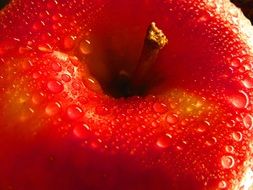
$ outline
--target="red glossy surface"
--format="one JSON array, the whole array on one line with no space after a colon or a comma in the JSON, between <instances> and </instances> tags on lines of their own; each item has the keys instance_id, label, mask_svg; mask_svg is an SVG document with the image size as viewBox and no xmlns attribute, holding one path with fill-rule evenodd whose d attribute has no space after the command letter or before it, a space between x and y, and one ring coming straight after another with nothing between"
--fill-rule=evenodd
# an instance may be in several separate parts
<instances>
[{"instance_id":1,"label":"red glossy surface","mask_svg":"<svg viewBox=\"0 0 253 190\"><path fill-rule=\"evenodd\" d=\"M174 190L195 189L238 189L244 185L246 190L251 180L252 152L252 130L253 126L252 105L253 74L252 69L253 50L252 27L241 14L241 12L226 1L177 0L109 1L104 0L88 1L63 0L53 1L35 1L22 0L14 1L0 13L0 114L0 189L32 190L59 189L107 189L136 190L146 189L155 190L170 189ZM151 21L155 21L168 37L169 43L161 53L149 76L153 82L148 96L115 99L102 93L98 83L89 74L87 67L105 87L121 69L131 72L138 60L146 28Z\"/></svg>"}]
</instances>

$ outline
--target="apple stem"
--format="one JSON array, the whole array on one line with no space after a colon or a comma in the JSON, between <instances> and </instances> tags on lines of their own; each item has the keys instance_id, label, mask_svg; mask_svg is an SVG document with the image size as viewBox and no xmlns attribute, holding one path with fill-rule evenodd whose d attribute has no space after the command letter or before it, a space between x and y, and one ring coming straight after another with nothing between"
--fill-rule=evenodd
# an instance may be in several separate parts
<instances>
[{"instance_id":1,"label":"apple stem","mask_svg":"<svg viewBox=\"0 0 253 190\"><path fill-rule=\"evenodd\" d=\"M156 22L151 22L147 30L141 54L140 59L132 75L132 85L134 89L138 89L138 91L143 91L145 87L145 83L148 77L149 72L152 66L153 65L154 65L158 55L160 51L168 42L168 40L163 31L158 28L155 23Z\"/></svg>"}]
</instances>

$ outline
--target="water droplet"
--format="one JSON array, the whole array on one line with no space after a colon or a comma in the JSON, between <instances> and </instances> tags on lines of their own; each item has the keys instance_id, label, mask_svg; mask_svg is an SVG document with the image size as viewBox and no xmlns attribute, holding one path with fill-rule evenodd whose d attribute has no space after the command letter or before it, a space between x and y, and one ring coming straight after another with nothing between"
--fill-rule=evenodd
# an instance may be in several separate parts
<instances>
[{"instance_id":1,"label":"water droplet","mask_svg":"<svg viewBox=\"0 0 253 190\"><path fill-rule=\"evenodd\" d=\"M234 95L230 97L230 101L234 107L235 106L237 108L246 108L248 106L249 102L249 98L247 94L243 91L238 92L240 93Z\"/></svg>"},{"instance_id":2,"label":"water droplet","mask_svg":"<svg viewBox=\"0 0 253 190\"><path fill-rule=\"evenodd\" d=\"M240 132L233 132L232 134L232 138L236 141L238 142L242 140L242 133Z\"/></svg>"},{"instance_id":3,"label":"water droplet","mask_svg":"<svg viewBox=\"0 0 253 190\"><path fill-rule=\"evenodd\" d=\"M78 96L78 100L81 104L85 104L89 102L87 97L85 96L80 96L79 98Z\"/></svg>"},{"instance_id":4,"label":"water droplet","mask_svg":"<svg viewBox=\"0 0 253 190\"><path fill-rule=\"evenodd\" d=\"M233 120L229 120L227 123L227 127L231 128L235 126L236 122Z\"/></svg>"},{"instance_id":5,"label":"water droplet","mask_svg":"<svg viewBox=\"0 0 253 190\"><path fill-rule=\"evenodd\" d=\"M73 72L74 74L74 67L70 66L68 66L67 69L68 72L72 74Z\"/></svg>"},{"instance_id":6,"label":"water droplet","mask_svg":"<svg viewBox=\"0 0 253 190\"><path fill-rule=\"evenodd\" d=\"M137 131L138 133L142 133L146 128L146 126L144 125L139 126L137 127Z\"/></svg>"},{"instance_id":7,"label":"water droplet","mask_svg":"<svg viewBox=\"0 0 253 190\"><path fill-rule=\"evenodd\" d=\"M90 146L94 149L96 149L100 147L102 142L102 140L100 139L99 139L92 141L90 144Z\"/></svg>"},{"instance_id":8,"label":"water droplet","mask_svg":"<svg viewBox=\"0 0 253 190\"><path fill-rule=\"evenodd\" d=\"M242 59L237 58L233 58L230 63L231 63L231 66L235 67L239 67L240 66L242 61L240 60Z\"/></svg>"},{"instance_id":9,"label":"water droplet","mask_svg":"<svg viewBox=\"0 0 253 190\"><path fill-rule=\"evenodd\" d=\"M73 130L74 135L80 138L88 137L89 135L90 129L88 125L86 124L79 124L75 125L75 126Z\"/></svg>"},{"instance_id":10,"label":"water droplet","mask_svg":"<svg viewBox=\"0 0 253 190\"><path fill-rule=\"evenodd\" d=\"M167 106L165 104L161 103L154 103L153 108L155 112L160 113L165 113L167 110Z\"/></svg>"},{"instance_id":11,"label":"water droplet","mask_svg":"<svg viewBox=\"0 0 253 190\"><path fill-rule=\"evenodd\" d=\"M43 98L44 95L40 93L35 93L32 97L32 103L37 105L38 104L39 104L43 101L44 97Z\"/></svg>"},{"instance_id":12,"label":"water droplet","mask_svg":"<svg viewBox=\"0 0 253 190\"><path fill-rule=\"evenodd\" d=\"M253 78L249 77L250 78L247 78L243 80L242 79L242 84L247 88L249 89L253 88Z\"/></svg>"},{"instance_id":13,"label":"water droplet","mask_svg":"<svg viewBox=\"0 0 253 190\"><path fill-rule=\"evenodd\" d=\"M71 36L66 36L65 38L64 36L63 43L63 48L66 50L70 50L74 47L75 43L75 37Z\"/></svg>"},{"instance_id":14,"label":"water droplet","mask_svg":"<svg viewBox=\"0 0 253 190\"><path fill-rule=\"evenodd\" d=\"M79 106L75 105L72 105L68 106L67 110L67 114L70 119L75 120L81 118L83 115L84 114L83 111Z\"/></svg>"},{"instance_id":15,"label":"water droplet","mask_svg":"<svg viewBox=\"0 0 253 190\"><path fill-rule=\"evenodd\" d=\"M91 44L89 40L84 40L80 42L79 48L81 53L87 55L91 53Z\"/></svg>"},{"instance_id":16,"label":"water droplet","mask_svg":"<svg viewBox=\"0 0 253 190\"><path fill-rule=\"evenodd\" d=\"M72 86L75 90L80 90L80 88L81 88L79 83L78 82L74 82L73 81Z\"/></svg>"},{"instance_id":17,"label":"water droplet","mask_svg":"<svg viewBox=\"0 0 253 190\"><path fill-rule=\"evenodd\" d=\"M227 183L225 181L221 181L220 183L219 181L218 188L221 189L225 189L227 187Z\"/></svg>"},{"instance_id":18,"label":"water droplet","mask_svg":"<svg viewBox=\"0 0 253 190\"><path fill-rule=\"evenodd\" d=\"M198 22L206 22L208 19L209 18L205 16L201 16L198 20Z\"/></svg>"},{"instance_id":19,"label":"water droplet","mask_svg":"<svg viewBox=\"0 0 253 190\"><path fill-rule=\"evenodd\" d=\"M74 66L78 66L80 62L79 61L77 57L75 56L70 56L69 58L71 62L73 65Z\"/></svg>"},{"instance_id":20,"label":"water droplet","mask_svg":"<svg viewBox=\"0 0 253 190\"><path fill-rule=\"evenodd\" d=\"M156 145L160 148L165 148L169 147L171 139L172 139L172 136L170 134L166 133L165 135L160 136L157 140Z\"/></svg>"},{"instance_id":21,"label":"water droplet","mask_svg":"<svg viewBox=\"0 0 253 190\"><path fill-rule=\"evenodd\" d=\"M55 6L55 2L53 1L51 1L47 3L47 8L49 9L53 9Z\"/></svg>"},{"instance_id":22,"label":"water droplet","mask_svg":"<svg viewBox=\"0 0 253 190\"><path fill-rule=\"evenodd\" d=\"M35 71L32 75L32 76L34 79L38 79L40 77L40 73L36 72Z\"/></svg>"},{"instance_id":23,"label":"water droplet","mask_svg":"<svg viewBox=\"0 0 253 190\"><path fill-rule=\"evenodd\" d=\"M57 21L61 18L60 17L58 14L54 14L52 17L53 22L54 21Z\"/></svg>"},{"instance_id":24,"label":"water droplet","mask_svg":"<svg viewBox=\"0 0 253 190\"><path fill-rule=\"evenodd\" d=\"M234 147L230 145L227 145L225 148L225 150L229 153L233 153L234 151Z\"/></svg>"},{"instance_id":25,"label":"water droplet","mask_svg":"<svg viewBox=\"0 0 253 190\"><path fill-rule=\"evenodd\" d=\"M42 25L41 22L36 22L32 25L32 29L36 31L37 30L41 29Z\"/></svg>"},{"instance_id":26,"label":"water droplet","mask_svg":"<svg viewBox=\"0 0 253 190\"><path fill-rule=\"evenodd\" d=\"M54 80L50 81L47 83L47 88L53 93L61 93L59 92L63 91L64 88L61 82Z\"/></svg>"},{"instance_id":27,"label":"water droplet","mask_svg":"<svg viewBox=\"0 0 253 190\"><path fill-rule=\"evenodd\" d=\"M30 110L29 109L26 109L22 110L19 114L19 120L22 122L28 121L26 120L29 119L31 116L32 115Z\"/></svg>"},{"instance_id":28,"label":"water droplet","mask_svg":"<svg viewBox=\"0 0 253 190\"><path fill-rule=\"evenodd\" d=\"M223 168L228 169L232 168L234 166L235 162L233 157L231 156L222 156L221 160L221 164Z\"/></svg>"},{"instance_id":29,"label":"water droplet","mask_svg":"<svg viewBox=\"0 0 253 190\"><path fill-rule=\"evenodd\" d=\"M249 129L251 129L253 126L253 117L249 114L247 114L243 119L244 126Z\"/></svg>"},{"instance_id":30,"label":"water droplet","mask_svg":"<svg viewBox=\"0 0 253 190\"><path fill-rule=\"evenodd\" d=\"M61 79L65 82L69 82L71 79L71 77L67 74L62 74Z\"/></svg>"},{"instance_id":31,"label":"water droplet","mask_svg":"<svg viewBox=\"0 0 253 190\"><path fill-rule=\"evenodd\" d=\"M210 123L207 121L203 121L205 122L201 122L196 128L196 131L200 133L202 133L206 131L209 126L210 128Z\"/></svg>"},{"instance_id":32,"label":"water droplet","mask_svg":"<svg viewBox=\"0 0 253 190\"><path fill-rule=\"evenodd\" d=\"M108 114L109 109L107 107L103 106L97 106L96 109L96 113L100 115L104 115Z\"/></svg>"},{"instance_id":33,"label":"water droplet","mask_svg":"<svg viewBox=\"0 0 253 190\"><path fill-rule=\"evenodd\" d=\"M1 40L0 45L0 55L2 55L8 52L10 52L17 48L17 43L13 40L7 39L9 40Z\"/></svg>"},{"instance_id":34,"label":"water droplet","mask_svg":"<svg viewBox=\"0 0 253 190\"><path fill-rule=\"evenodd\" d=\"M216 137L212 137L210 138L206 141L206 145L209 146L211 146L215 144L216 142L217 144L217 141Z\"/></svg>"},{"instance_id":35,"label":"water droplet","mask_svg":"<svg viewBox=\"0 0 253 190\"><path fill-rule=\"evenodd\" d=\"M171 114L173 115L169 115L166 117L166 121L170 124L175 124L178 120L178 116L175 114Z\"/></svg>"},{"instance_id":36,"label":"water droplet","mask_svg":"<svg viewBox=\"0 0 253 190\"><path fill-rule=\"evenodd\" d=\"M54 71L59 72L62 70L61 65L58 63L54 62L53 64L52 62L52 67Z\"/></svg>"},{"instance_id":37,"label":"water droplet","mask_svg":"<svg viewBox=\"0 0 253 190\"><path fill-rule=\"evenodd\" d=\"M89 78L83 78L83 83L86 87L95 92L102 92L101 87L99 83L96 79L92 77L87 77ZM94 94L91 93L92 97Z\"/></svg>"},{"instance_id":38,"label":"water droplet","mask_svg":"<svg viewBox=\"0 0 253 190\"><path fill-rule=\"evenodd\" d=\"M50 116L56 115L60 111L61 107L60 103L56 102L52 102L54 103L50 103L46 106L45 111L45 113Z\"/></svg>"},{"instance_id":39,"label":"water droplet","mask_svg":"<svg viewBox=\"0 0 253 190\"><path fill-rule=\"evenodd\" d=\"M63 14L59 13L57 13L53 15L52 18L53 21L59 21L62 17L63 19Z\"/></svg>"}]
</instances>

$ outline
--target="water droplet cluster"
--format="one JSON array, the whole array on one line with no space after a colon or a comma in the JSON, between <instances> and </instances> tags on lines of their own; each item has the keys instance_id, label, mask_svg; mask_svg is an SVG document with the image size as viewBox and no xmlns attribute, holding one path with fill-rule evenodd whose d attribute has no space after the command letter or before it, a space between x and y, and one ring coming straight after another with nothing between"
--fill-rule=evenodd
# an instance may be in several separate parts
<instances>
[{"instance_id":1,"label":"water droplet cluster","mask_svg":"<svg viewBox=\"0 0 253 190\"><path fill-rule=\"evenodd\" d=\"M0 38L0 131L1 139L6 140L7 131L15 132L12 137L28 139L38 138L37 143L44 146L47 152L51 151L60 159L67 157L64 164L75 163L77 168L85 162L102 167L102 162L94 164L87 153L95 154L98 159L105 153L110 159L102 157L103 163L113 163L115 154L124 155L121 162L132 160L145 168L165 168L169 176L185 176L194 174L197 183L206 186L216 184L217 189L233 189L243 185L238 185L239 176L249 179L248 168L252 167L253 92L253 41L252 28L246 19L242 18L242 13L226 0L188 0L146 1L144 13L156 4L159 15L145 14L145 18L139 19L138 2L133 2L132 11L126 10L127 1L104 5L101 1L80 1L71 0L67 2L46 0L41 3L25 0L23 4L16 2L0 14L0 31L4 31ZM146 26L143 25L150 17L158 19L171 40L166 51L160 58L154 73L158 71L167 79L162 84L154 87L146 97L114 98L104 94L96 79L89 72L88 66L90 59L104 62L100 42L108 45L107 51L117 52L122 57L134 57L137 47L127 48L128 41L141 44L140 37ZM125 22L124 29L119 28L113 38L97 39L92 36L98 34L102 38L104 33L121 26L122 18ZM122 33L126 29L137 33L126 38ZM102 27L111 23L116 23L105 32ZM106 10L114 10L119 17L109 15ZM136 20L137 25L133 27L127 20ZM46 138L53 148L49 150L48 145L44 145ZM81 167L76 174L80 176L85 169ZM117 37L121 39L121 44L117 43ZM121 49L130 49L127 53ZM131 64L124 67L131 69ZM162 93L158 93L161 86ZM105 11L102 6L108 7ZM67 156L63 152L69 152Z\"/></svg>"}]
</instances>

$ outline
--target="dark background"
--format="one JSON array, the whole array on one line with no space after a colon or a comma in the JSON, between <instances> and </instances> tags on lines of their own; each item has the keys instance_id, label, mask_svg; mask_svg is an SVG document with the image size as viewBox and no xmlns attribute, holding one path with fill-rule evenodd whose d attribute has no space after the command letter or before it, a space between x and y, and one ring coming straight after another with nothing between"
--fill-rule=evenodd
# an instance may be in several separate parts
<instances>
[{"instance_id":1,"label":"dark background","mask_svg":"<svg viewBox=\"0 0 253 190\"><path fill-rule=\"evenodd\" d=\"M253 0L231 0L232 2L242 9L244 13L251 21L253 24ZM10 0L0 0L0 9L4 7L4 6L10 2Z\"/></svg>"},{"instance_id":2,"label":"dark background","mask_svg":"<svg viewBox=\"0 0 253 190\"><path fill-rule=\"evenodd\" d=\"M242 9L244 13L251 21L253 24L253 0L231 0L232 2Z\"/></svg>"},{"instance_id":3,"label":"dark background","mask_svg":"<svg viewBox=\"0 0 253 190\"><path fill-rule=\"evenodd\" d=\"M0 0L0 9L4 7L4 6L10 2L10 0Z\"/></svg>"}]
</instances>

